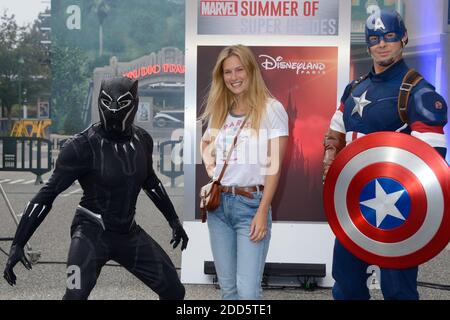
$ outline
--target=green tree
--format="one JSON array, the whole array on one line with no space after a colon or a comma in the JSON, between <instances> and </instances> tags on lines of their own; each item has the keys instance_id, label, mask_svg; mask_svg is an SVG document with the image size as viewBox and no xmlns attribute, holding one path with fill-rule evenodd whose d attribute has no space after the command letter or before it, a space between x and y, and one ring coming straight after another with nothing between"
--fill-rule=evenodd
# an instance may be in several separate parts
<instances>
[{"instance_id":1,"label":"green tree","mask_svg":"<svg viewBox=\"0 0 450 320\"><path fill-rule=\"evenodd\" d=\"M116 56L121 61L129 61L159 50L164 47L171 46L184 50L185 18L185 6L184 1L152 0L94 0L52 0L52 35L57 36L67 44L75 45L83 50L90 61L103 61L103 59L97 60L99 56L100 38L102 39L102 55L107 57L106 62L112 56ZM66 26L67 15L66 10L69 5L78 5L81 10L81 30L69 30ZM104 65L93 65L95 67Z\"/></svg>"},{"instance_id":2,"label":"green tree","mask_svg":"<svg viewBox=\"0 0 450 320\"><path fill-rule=\"evenodd\" d=\"M5 10L0 18L0 99L2 110L5 111L8 119L7 130L9 131L11 127L11 112L13 105L18 103L19 91L21 91L20 80L20 69L19 58L17 54L17 48L19 40L19 34L22 30L18 26L14 18L14 15L9 16Z\"/></svg>"},{"instance_id":3,"label":"green tree","mask_svg":"<svg viewBox=\"0 0 450 320\"><path fill-rule=\"evenodd\" d=\"M19 44L17 48L18 54L23 60L23 70L21 71L22 81L22 85L26 92L26 96L24 96L28 101L30 103L36 104L39 97L45 96L49 96L51 88L51 77L49 55L47 47L40 42L44 39L44 37L40 29L43 22L41 20L37 19L25 32L21 33Z\"/></svg>"},{"instance_id":4,"label":"green tree","mask_svg":"<svg viewBox=\"0 0 450 320\"><path fill-rule=\"evenodd\" d=\"M40 43L43 37L39 29L41 21L37 20L30 26L26 27L18 27L13 15L9 16L6 10L0 18L0 99L2 110L4 110L8 119L3 135L11 130L11 112L14 104L21 108L24 101L35 102L42 93L50 91L50 73L48 63L48 59L45 48Z\"/></svg>"},{"instance_id":5,"label":"green tree","mask_svg":"<svg viewBox=\"0 0 450 320\"><path fill-rule=\"evenodd\" d=\"M109 10L110 12L110 7L107 0L94 0L94 2L92 8L93 11L97 16L99 23L99 56L101 57L103 54L103 25L104 21L108 15Z\"/></svg>"},{"instance_id":6,"label":"green tree","mask_svg":"<svg viewBox=\"0 0 450 320\"><path fill-rule=\"evenodd\" d=\"M59 133L64 134L73 134L83 129L83 124L81 118L81 112L88 88L88 76L86 70L86 58L81 49L62 45L54 45L52 55L52 74L53 78L52 95L52 113L53 129Z\"/></svg>"},{"instance_id":7,"label":"green tree","mask_svg":"<svg viewBox=\"0 0 450 320\"><path fill-rule=\"evenodd\" d=\"M71 135L80 132L84 129L85 129L84 126L83 122L81 118L81 106L78 108L73 107L68 110L67 116L64 121L63 128L59 131L63 134L69 134Z\"/></svg>"}]
</instances>

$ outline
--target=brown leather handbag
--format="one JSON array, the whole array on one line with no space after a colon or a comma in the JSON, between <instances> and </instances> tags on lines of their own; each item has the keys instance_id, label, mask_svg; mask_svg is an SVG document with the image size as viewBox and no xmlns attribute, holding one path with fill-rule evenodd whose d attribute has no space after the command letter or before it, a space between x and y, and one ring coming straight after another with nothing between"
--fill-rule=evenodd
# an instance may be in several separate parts
<instances>
[{"instance_id":1,"label":"brown leather handbag","mask_svg":"<svg viewBox=\"0 0 450 320\"><path fill-rule=\"evenodd\" d=\"M211 212L217 209L220 205L221 183L220 183L227 167L233 150L236 145L238 137L240 133L248 119L248 115L247 115L240 127L234 138L227 157L226 161L225 161L220 174L217 180L213 180L208 183L201 188L200 193L200 205L201 217L202 223L206 222L207 216L207 212Z\"/></svg>"}]
</instances>

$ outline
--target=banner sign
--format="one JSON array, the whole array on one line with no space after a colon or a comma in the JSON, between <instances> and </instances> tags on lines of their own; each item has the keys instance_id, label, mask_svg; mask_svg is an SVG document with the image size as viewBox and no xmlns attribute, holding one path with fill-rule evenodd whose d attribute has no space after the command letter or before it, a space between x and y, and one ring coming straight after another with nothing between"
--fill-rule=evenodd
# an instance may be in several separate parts
<instances>
[{"instance_id":1,"label":"banner sign","mask_svg":"<svg viewBox=\"0 0 450 320\"><path fill-rule=\"evenodd\" d=\"M198 34L205 35L221 34L234 35L312 35L331 36L339 34L338 26L339 18L339 0L324 0L310 1L296 0L292 1L274 0L254 0L250 1L242 0L199 0L198 13Z\"/></svg>"}]
</instances>

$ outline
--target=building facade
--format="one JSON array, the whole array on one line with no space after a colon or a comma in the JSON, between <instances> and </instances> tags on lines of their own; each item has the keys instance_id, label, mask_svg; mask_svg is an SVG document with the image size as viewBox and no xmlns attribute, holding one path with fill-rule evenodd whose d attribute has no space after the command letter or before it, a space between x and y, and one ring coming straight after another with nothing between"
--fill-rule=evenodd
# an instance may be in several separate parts
<instances>
[{"instance_id":1,"label":"building facade","mask_svg":"<svg viewBox=\"0 0 450 320\"><path fill-rule=\"evenodd\" d=\"M111 57L109 65L99 68L94 68L93 77L91 107L91 123L99 121L97 102L102 79L105 79L118 76L125 76L130 78L139 80L139 88L138 90L140 98L139 108L135 120L136 124L150 131L153 127L153 117L157 112L165 110L184 110L184 78L185 72L184 53L176 47L166 47L155 53L151 53L129 62L119 62L116 57Z\"/></svg>"}]
</instances>

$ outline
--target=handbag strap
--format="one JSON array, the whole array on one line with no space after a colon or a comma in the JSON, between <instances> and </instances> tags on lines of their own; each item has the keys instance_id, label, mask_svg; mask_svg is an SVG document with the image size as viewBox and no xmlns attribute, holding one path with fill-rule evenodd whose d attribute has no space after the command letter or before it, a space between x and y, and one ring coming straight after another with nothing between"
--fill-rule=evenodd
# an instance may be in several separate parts
<instances>
[{"instance_id":1,"label":"handbag strap","mask_svg":"<svg viewBox=\"0 0 450 320\"><path fill-rule=\"evenodd\" d=\"M236 145L238 137L249 117L249 113L245 118L237 132L233 140L232 144L228 153L226 161L225 161L220 174L217 180L220 184L221 179L222 179L226 169L228 165L228 163L231 157L232 153L233 150Z\"/></svg>"}]
</instances>

